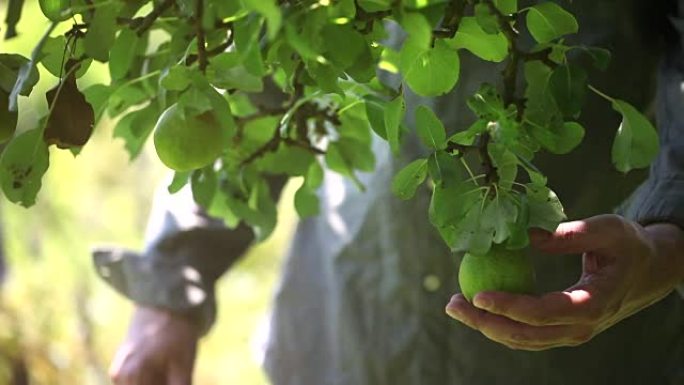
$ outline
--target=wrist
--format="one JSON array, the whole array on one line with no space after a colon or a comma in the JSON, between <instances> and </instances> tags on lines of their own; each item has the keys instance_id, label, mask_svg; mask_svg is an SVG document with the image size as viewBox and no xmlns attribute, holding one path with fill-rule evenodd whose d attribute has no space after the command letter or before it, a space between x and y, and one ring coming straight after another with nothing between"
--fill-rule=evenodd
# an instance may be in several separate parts
<instances>
[{"instance_id":1,"label":"wrist","mask_svg":"<svg viewBox=\"0 0 684 385\"><path fill-rule=\"evenodd\" d=\"M670 223L653 223L644 227L646 233L652 243L657 258L661 260L664 265L664 269L669 269L673 287L684 282L684 230L678 226Z\"/></svg>"},{"instance_id":2,"label":"wrist","mask_svg":"<svg viewBox=\"0 0 684 385\"><path fill-rule=\"evenodd\" d=\"M163 308L139 304L136 305L134 316L139 321L150 324L155 324L159 326L167 325L171 324L180 326L191 333L198 339L201 335L201 328L196 319L192 315L167 309Z\"/></svg>"}]
</instances>

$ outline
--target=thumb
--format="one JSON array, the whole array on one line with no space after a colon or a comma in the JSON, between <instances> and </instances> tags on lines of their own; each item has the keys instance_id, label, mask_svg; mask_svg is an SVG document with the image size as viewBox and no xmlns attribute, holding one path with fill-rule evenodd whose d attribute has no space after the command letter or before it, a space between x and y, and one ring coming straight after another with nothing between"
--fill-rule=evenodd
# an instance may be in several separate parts
<instances>
[{"instance_id":1,"label":"thumb","mask_svg":"<svg viewBox=\"0 0 684 385\"><path fill-rule=\"evenodd\" d=\"M530 238L532 246L544 252L555 254L573 254L582 253L590 251L599 251L607 249L616 241L618 232L624 225L624 220L620 217L616 215L601 215L581 220L561 223L554 232L549 233L539 229L532 229L530 232Z\"/></svg>"}]
</instances>

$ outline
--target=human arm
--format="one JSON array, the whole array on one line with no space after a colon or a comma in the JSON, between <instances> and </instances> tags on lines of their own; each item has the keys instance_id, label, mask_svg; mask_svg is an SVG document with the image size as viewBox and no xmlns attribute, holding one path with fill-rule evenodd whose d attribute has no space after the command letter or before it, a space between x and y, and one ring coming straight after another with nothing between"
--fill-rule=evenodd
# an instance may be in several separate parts
<instances>
[{"instance_id":1,"label":"human arm","mask_svg":"<svg viewBox=\"0 0 684 385\"><path fill-rule=\"evenodd\" d=\"M616 215L603 215L584 220L561 224L554 234L537 231L532 232L532 245L549 254L583 253L583 272L578 282L564 291L552 292L539 297L496 292L482 293L475 297L472 306L459 294L454 296L447 307L447 314L481 332L489 338L514 349L541 350L561 346L574 346L585 342L609 327L665 297L684 279L684 231L672 224L658 223L644 226Z\"/></svg>"},{"instance_id":2,"label":"human arm","mask_svg":"<svg viewBox=\"0 0 684 385\"><path fill-rule=\"evenodd\" d=\"M211 326L215 318L214 282L240 258L251 244L254 238L251 229L243 225L231 230L223 226L221 221L207 216L193 201L188 191L169 196L164 185L156 196L147 231L147 249L140 254L114 248L98 250L95 255L98 272L111 286L137 304L125 341L121 344L111 365L110 373L115 384L190 384L197 341ZM285 178L272 178L269 183L273 196L278 196Z\"/></svg>"},{"instance_id":3,"label":"human arm","mask_svg":"<svg viewBox=\"0 0 684 385\"><path fill-rule=\"evenodd\" d=\"M660 135L660 152L650 171L649 178L635 193L623 211L624 217L603 216L563 225L543 243L533 239L533 245L545 251L583 254L584 270L579 282L563 292L550 293L540 298L511 296L500 293L485 293L475 300L476 307L464 302L460 296L454 296L446 311L455 318L481 331L495 340L516 348L536 350L559 346L575 345L587 340L611 325L656 301L674 289L683 279L681 271L682 256L680 251L684 226L684 108L684 96L681 85L684 81L684 53L679 42L669 47L658 72L657 118ZM489 311L485 313L483 302L486 298L493 302ZM588 270L596 261L606 263L597 270ZM608 238L614 241L610 248L601 242ZM583 285L591 282L588 292ZM671 245L679 245L679 250Z\"/></svg>"}]
</instances>

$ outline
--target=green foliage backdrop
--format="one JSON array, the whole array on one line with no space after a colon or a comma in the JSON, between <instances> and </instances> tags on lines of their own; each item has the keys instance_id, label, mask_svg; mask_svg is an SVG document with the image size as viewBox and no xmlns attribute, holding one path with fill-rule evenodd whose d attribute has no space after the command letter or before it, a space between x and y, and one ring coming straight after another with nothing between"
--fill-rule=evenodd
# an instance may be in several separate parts
<instances>
[{"instance_id":1,"label":"green foliage backdrop","mask_svg":"<svg viewBox=\"0 0 684 385\"><path fill-rule=\"evenodd\" d=\"M117 119L114 136L123 139L131 158L136 158L150 136L160 160L177 173L169 189L173 193L189 182L195 200L232 227L243 221L252 227L259 241L269 236L278 219L269 183L270 176L305 177L293 201L300 217L318 214L317 188L322 182L324 168L345 175L363 190L357 173L373 171L376 159L370 145L376 136L386 140L394 155L399 155L408 130L403 117L415 111L417 136L432 153L398 171L391 188L401 199L410 199L423 183L433 191L429 217L451 250L484 254L496 243L515 250L526 246L529 226L552 230L565 217L561 203L533 162L538 151L565 154L581 143L585 129L578 123L587 91L599 94L622 119L611 152L617 171L647 167L659 149L655 128L634 107L593 87L577 57L588 57L596 68L606 69L611 53L599 47L566 44L566 38L579 32L578 20L561 2L539 1L524 9L516 0L98 0L39 0L41 11L51 22L28 56L0 53L2 114L7 118L2 130L9 141L0 158L0 186L8 200L27 206L33 205L50 162L50 146L78 154L89 140L97 121ZM440 96L453 90L462 75L460 56L473 55L485 63L502 63L503 72L496 84L484 84L466 101L476 121L471 127L448 127L425 105L408 112L405 97L409 91L424 97ZM47 110L29 130L15 131L22 95L46 100ZM59 79L47 93L33 90L41 67ZM6 38L15 35L21 0L9 1ZM82 82L102 62L111 81ZM403 80L398 87L385 83L378 73L393 74ZM401 44L390 44L388 38L401 28L407 36Z\"/></svg>"},{"instance_id":2,"label":"green foliage backdrop","mask_svg":"<svg viewBox=\"0 0 684 385\"><path fill-rule=\"evenodd\" d=\"M1 224L9 270L7 280L0 291L0 384L7 384L10 361L19 357L25 360L32 385L104 385L110 383L106 376L107 367L118 345L125 335L132 306L98 279L92 270L90 252L92 247L106 242L140 249L153 192L166 176L167 171L157 158L151 143L143 148L137 161L131 164L122 140L111 140L116 122L106 118L97 128L87 146L78 157L53 147L49 150L52 166L43 179L40 200L28 210L5 199L0 200ZM198 383L212 385L234 384L263 385L267 382L252 354L255 333L266 317L283 250L287 244L295 215L293 207L285 205L281 209L280 223L272 238L252 251L219 285L219 313L232 313L231 321L216 329L202 342L196 377ZM29 1L25 6L22 21L17 27L21 33L16 39L0 42L0 50L29 56L32 46L49 22L41 13L38 2ZM20 99L21 113L17 130L21 132L35 127L38 117L47 113L47 103L42 97ZM89 75L78 80L83 87L108 80L107 66L94 64ZM41 95L54 86L56 78L43 68L39 68L41 79L34 89L35 95ZM7 1L0 0L0 20L4 20ZM293 187L288 187L284 201L292 201Z\"/></svg>"}]
</instances>

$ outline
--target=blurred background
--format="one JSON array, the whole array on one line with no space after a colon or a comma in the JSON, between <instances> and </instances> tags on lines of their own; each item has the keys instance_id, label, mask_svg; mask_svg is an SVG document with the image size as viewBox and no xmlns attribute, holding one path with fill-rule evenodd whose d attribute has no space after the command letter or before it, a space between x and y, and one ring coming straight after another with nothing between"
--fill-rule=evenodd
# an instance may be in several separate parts
<instances>
[{"instance_id":1,"label":"blurred background","mask_svg":"<svg viewBox=\"0 0 684 385\"><path fill-rule=\"evenodd\" d=\"M132 306L97 278L92 267L90 251L96 245L113 244L139 250L154 190L168 174L157 158L150 142L141 157L131 162L121 140L112 138L114 123L105 119L96 129L93 137L77 158L69 152L51 148L50 166L36 205L28 209L17 206L0 197L0 216L3 238L2 251L8 264L6 278L0 289L0 385L108 384L107 368L119 342L124 338ZM268 383L259 366L261 339L282 256L287 245L296 216L292 207L281 205L279 227L268 241L255 247L218 285L219 320L215 328L201 343L195 381L202 385L225 384L255 385ZM16 52L28 57L33 47L48 26L36 0L26 0L18 37L8 41L0 40L0 52ZM40 66L41 80L30 98L21 98L19 130L32 129L48 109L43 94L58 81ZM94 63L93 75L79 80L81 89L94 82L108 82L106 65ZM4 21L7 0L0 0L0 21ZM287 188L283 202L292 202L293 188Z\"/></svg>"}]
</instances>

